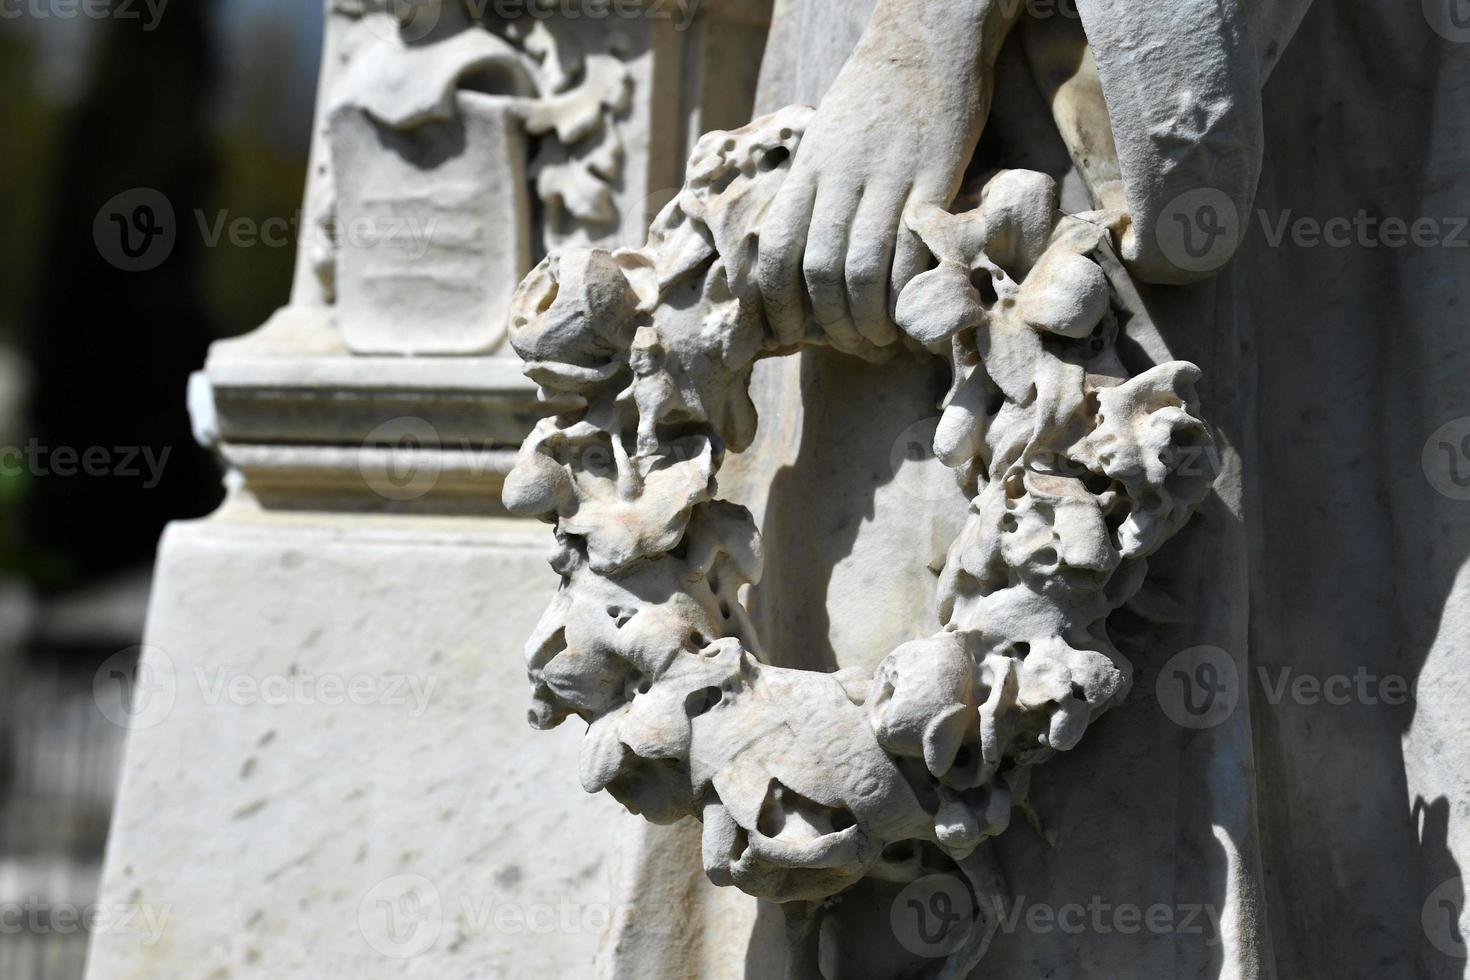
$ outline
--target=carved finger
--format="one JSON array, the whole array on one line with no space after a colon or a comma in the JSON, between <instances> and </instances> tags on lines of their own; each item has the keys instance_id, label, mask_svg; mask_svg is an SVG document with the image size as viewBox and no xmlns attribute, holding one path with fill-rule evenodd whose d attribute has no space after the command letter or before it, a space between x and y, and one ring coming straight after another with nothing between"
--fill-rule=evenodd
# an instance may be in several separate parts
<instances>
[{"instance_id":1,"label":"carved finger","mask_svg":"<svg viewBox=\"0 0 1470 980\"><path fill-rule=\"evenodd\" d=\"M846 260L846 279L849 310L856 329L864 338L879 346L885 346L897 340L898 331L890 315L889 288L897 235L902 221L902 209L905 193L879 190L870 187L865 192L852 225Z\"/></svg>"},{"instance_id":2,"label":"carved finger","mask_svg":"<svg viewBox=\"0 0 1470 980\"><path fill-rule=\"evenodd\" d=\"M916 234L900 223L897 229L891 283L888 298L888 310L890 317L894 315L898 298L910 281L930 267L933 257L930 251Z\"/></svg>"},{"instance_id":3,"label":"carved finger","mask_svg":"<svg viewBox=\"0 0 1470 980\"><path fill-rule=\"evenodd\" d=\"M822 187L818 192L809 228L803 263L803 272L814 321L839 350L852 350L861 341L849 311L846 293L845 265L850 226L857 206L857 195Z\"/></svg>"},{"instance_id":4,"label":"carved finger","mask_svg":"<svg viewBox=\"0 0 1470 980\"><path fill-rule=\"evenodd\" d=\"M762 221L758 234L758 282L765 304L766 318L778 342L784 346L798 344L804 331L805 315L801 262L807 243L808 231L816 196L816 185L794 176L789 177Z\"/></svg>"}]
</instances>

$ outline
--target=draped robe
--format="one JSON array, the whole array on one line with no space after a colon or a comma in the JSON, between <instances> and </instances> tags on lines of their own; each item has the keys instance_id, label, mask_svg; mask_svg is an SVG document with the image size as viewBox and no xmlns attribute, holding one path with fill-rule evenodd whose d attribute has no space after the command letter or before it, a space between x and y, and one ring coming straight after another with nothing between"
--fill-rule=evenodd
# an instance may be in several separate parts
<instances>
[{"instance_id":1,"label":"draped robe","mask_svg":"<svg viewBox=\"0 0 1470 980\"><path fill-rule=\"evenodd\" d=\"M987 129L1002 165L1049 171L1062 183L1064 210L1115 207L1129 212L1133 234L1120 245L1169 352L1202 367L1201 399L1223 449L1221 478L1200 516L1151 563L1151 578L1171 603L1164 623L1124 618L1115 638L1136 669L1135 690L1073 749L1035 771L1036 828L1019 819L993 845L1012 894L1011 914L974 976L1155 980L1193 977L1376 978L1469 976L1454 916L1464 908L1460 866L1470 857L1470 726L1464 711L1470 655L1470 501L1454 497L1464 446L1434 444L1439 427L1470 415L1470 234L1453 219L1470 209L1470 48L1437 32L1415 2L1281 0L1079 0L1081 25L1026 24L1006 43ZM899 642L935 630L933 565L964 516L961 495L912 491L947 476L933 461L909 461L901 449L934 415L946 381L941 365L908 360L877 366L821 352L761 364L755 385L763 424L757 443L722 474L722 488L754 509L766 540L767 572L751 603L774 658L816 670L873 665ZM624 977L779 977L784 949L780 914L733 890L710 887L700 872L698 826L641 827L620 864L621 913L603 947L602 972ZM865 26L871 0L777 0L756 111L820 100ZM1179 651L1202 646L1223 650L1234 666L1239 699L1222 723L1198 730L1179 726L1160 705L1161 671ZM1175 200L1203 187L1225 196L1238 219L1239 245L1225 267L1182 276L1159 252ZM1361 210L1373 218L1436 218L1443 241L1427 247L1368 238L1342 247L1297 236L1301 220L1355 219ZM1061 93L1040 32L1084 29L1097 84ZM834 925L844 975L879 975L881 923L854 915ZM1073 119L1090 109L1105 114L1112 155L1086 152ZM1345 704L1292 686L1302 676L1321 684L1358 677ZM1390 695L1397 678L1414 689L1405 704Z\"/></svg>"}]
</instances>

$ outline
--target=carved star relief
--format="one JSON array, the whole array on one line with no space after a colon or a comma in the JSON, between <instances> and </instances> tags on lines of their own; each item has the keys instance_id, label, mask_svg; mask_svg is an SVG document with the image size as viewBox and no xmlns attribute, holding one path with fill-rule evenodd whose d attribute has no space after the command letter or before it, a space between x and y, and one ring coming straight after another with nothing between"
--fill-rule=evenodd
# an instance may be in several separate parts
<instances>
[{"instance_id":1,"label":"carved star relief","mask_svg":"<svg viewBox=\"0 0 1470 980\"><path fill-rule=\"evenodd\" d=\"M1204 172L1210 165L1206 162L1241 152L1240 142L1225 123L1232 109L1228 100L1200 98L1188 89L1178 94L1174 113L1148 130L1151 140L1162 150L1162 173L1169 173L1184 166Z\"/></svg>"}]
</instances>

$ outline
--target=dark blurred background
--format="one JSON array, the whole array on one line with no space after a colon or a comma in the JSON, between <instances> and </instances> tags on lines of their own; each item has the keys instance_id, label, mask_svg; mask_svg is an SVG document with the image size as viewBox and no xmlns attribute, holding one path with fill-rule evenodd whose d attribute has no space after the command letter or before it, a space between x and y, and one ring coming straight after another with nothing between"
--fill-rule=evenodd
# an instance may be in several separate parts
<instances>
[{"instance_id":1,"label":"dark blurred background","mask_svg":"<svg viewBox=\"0 0 1470 980\"><path fill-rule=\"evenodd\" d=\"M288 295L295 253L291 236L216 234L237 221L254 230L286 220L295 230L306 166L322 26L320 0L0 0L0 389L0 979L81 977L88 936L71 918L93 902L125 733L97 708L93 680L103 662L133 656L142 638L152 556L166 522L207 514L221 498L219 471L192 437L184 393L211 340L257 327ZM112 228L98 214L117 198L147 206L134 229ZM162 229L154 248L124 235Z\"/></svg>"}]
</instances>

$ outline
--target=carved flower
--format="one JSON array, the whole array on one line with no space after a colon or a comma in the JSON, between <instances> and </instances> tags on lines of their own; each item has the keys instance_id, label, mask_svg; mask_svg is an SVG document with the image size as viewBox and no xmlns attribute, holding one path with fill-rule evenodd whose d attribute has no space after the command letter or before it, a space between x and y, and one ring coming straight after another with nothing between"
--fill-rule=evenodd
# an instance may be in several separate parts
<instances>
[{"instance_id":1,"label":"carved flower","mask_svg":"<svg viewBox=\"0 0 1470 980\"><path fill-rule=\"evenodd\" d=\"M582 392L613 377L621 368L634 332L639 299L612 254L601 249L570 249L550 254L529 273L518 288L511 303L509 340L526 364L526 376L556 391Z\"/></svg>"},{"instance_id":2,"label":"carved flower","mask_svg":"<svg viewBox=\"0 0 1470 980\"><path fill-rule=\"evenodd\" d=\"M1119 385L1099 390L1095 428L1071 450L1070 456L1093 471L1117 481L1129 497L1130 509L1118 530L1122 555L1129 558L1149 555L1185 523L1195 507L1206 497L1216 475L1212 440L1207 426L1191 410L1194 403L1193 385L1201 375L1197 367L1187 362L1170 362L1155 367Z\"/></svg>"},{"instance_id":3,"label":"carved flower","mask_svg":"<svg viewBox=\"0 0 1470 980\"><path fill-rule=\"evenodd\" d=\"M1059 637L1046 637L1032 643L1019 669L1016 702L1021 710L1044 713L1045 724L1040 735L1040 745L1064 752L1076 745L1093 719L1126 695L1131 683L1131 669L1124 660L1109 649L1105 652L1074 648Z\"/></svg>"},{"instance_id":4,"label":"carved flower","mask_svg":"<svg viewBox=\"0 0 1470 980\"><path fill-rule=\"evenodd\" d=\"M575 512L564 515L560 523L562 532L586 539L589 562L594 571L607 572L621 569L637 559L655 558L672 550L684 536L693 506L710 499L710 485L715 469L715 449L708 438L696 434L673 442L668 455L619 460L619 473L608 474L591 469L572 469L577 501Z\"/></svg>"},{"instance_id":5,"label":"carved flower","mask_svg":"<svg viewBox=\"0 0 1470 980\"><path fill-rule=\"evenodd\" d=\"M673 549L684 536L693 506L710 498L710 486L716 467L716 450L710 439L698 434L671 440L650 456L630 457L621 444L584 421L565 428L545 419L522 446L517 463L508 476L501 495L506 506L514 515L556 520L559 532L585 541L587 560L594 571L606 573L622 569L636 560L657 557Z\"/></svg>"},{"instance_id":6,"label":"carved flower","mask_svg":"<svg viewBox=\"0 0 1470 980\"><path fill-rule=\"evenodd\" d=\"M866 707L879 744L892 754L923 759L926 767L935 778L947 776L966 740L973 735L976 726L974 660L961 635L954 633L943 633L901 645L878 666Z\"/></svg>"},{"instance_id":7,"label":"carved flower","mask_svg":"<svg viewBox=\"0 0 1470 980\"><path fill-rule=\"evenodd\" d=\"M632 813L640 813L656 823L666 823L692 813L691 744L693 719L719 707L726 693L739 684L746 657L737 640L725 639L708 644L697 651L679 650L656 675L635 674L625 703L594 721L583 744L579 763L583 786L589 793L607 790Z\"/></svg>"},{"instance_id":8,"label":"carved flower","mask_svg":"<svg viewBox=\"0 0 1470 980\"><path fill-rule=\"evenodd\" d=\"M934 838L934 817L922 807L900 769L878 743L863 708L834 674L767 667L750 661L742 684L692 722L691 777L703 791L704 866L711 880L775 902L822 899L860 880L879 861L883 841Z\"/></svg>"},{"instance_id":9,"label":"carved flower","mask_svg":"<svg viewBox=\"0 0 1470 980\"><path fill-rule=\"evenodd\" d=\"M938 345L964 330L971 329L985 321L985 314L980 295L971 280L971 272L967 265L951 260L942 260L938 266L915 277L901 293L896 310L896 320L904 332L926 346Z\"/></svg>"}]
</instances>

